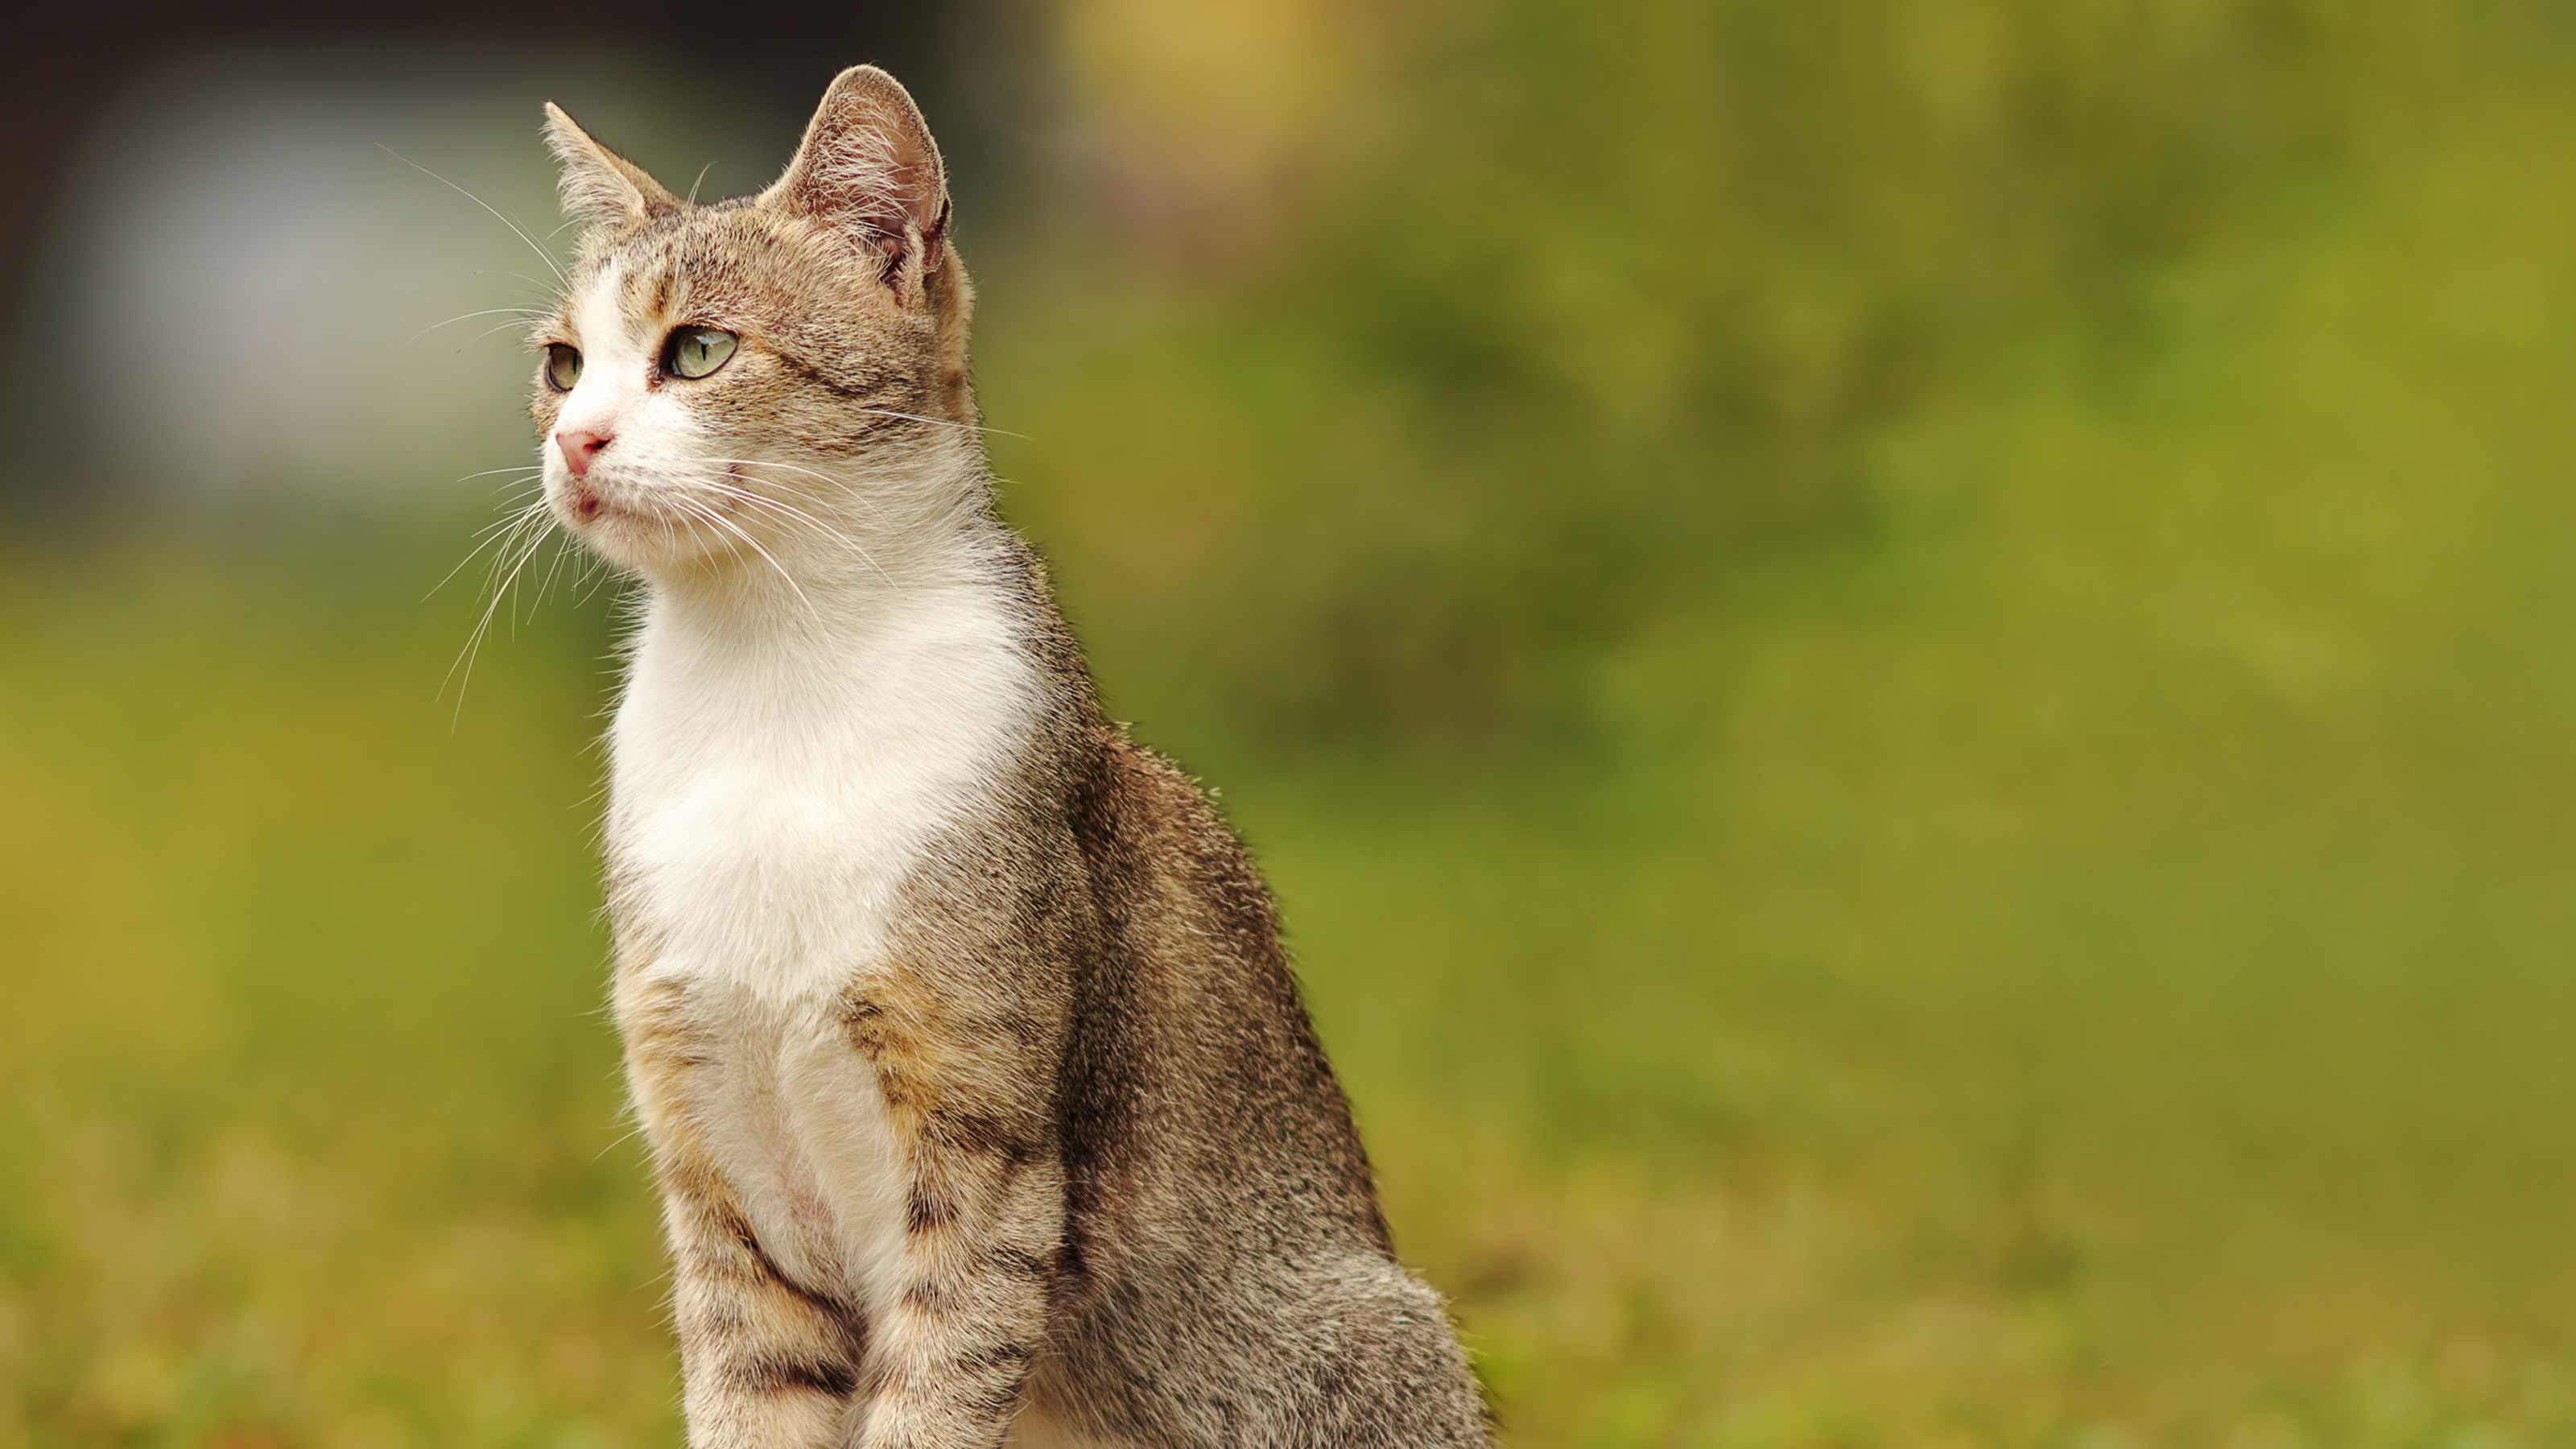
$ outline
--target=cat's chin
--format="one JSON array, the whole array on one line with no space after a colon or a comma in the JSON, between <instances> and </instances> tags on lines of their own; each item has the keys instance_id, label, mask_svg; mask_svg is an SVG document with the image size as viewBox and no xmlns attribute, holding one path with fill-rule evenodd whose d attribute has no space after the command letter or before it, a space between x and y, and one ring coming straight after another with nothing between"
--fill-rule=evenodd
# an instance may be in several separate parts
<instances>
[{"instance_id":1,"label":"cat's chin","mask_svg":"<svg viewBox=\"0 0 2576 1449\"><path fill-rule=\"evenodd\" d=\"M674 511L653 508L626 490L567 480L547 490L549 505L566 532L615 568L648 576L694 570L722 551L722 541L711 536L707 523Z\"/></svg>"}]
</instances>

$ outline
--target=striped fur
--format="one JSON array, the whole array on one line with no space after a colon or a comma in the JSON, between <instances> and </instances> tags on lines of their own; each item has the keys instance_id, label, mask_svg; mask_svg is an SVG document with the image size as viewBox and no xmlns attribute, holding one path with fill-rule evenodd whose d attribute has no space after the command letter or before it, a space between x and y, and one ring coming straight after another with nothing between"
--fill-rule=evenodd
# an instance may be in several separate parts
<instances>
[{"instance_id":1,"label":"striped fur","mask_svg":"<svg viewBox=\"0 0 2576 1449\"><path fill-rule=\"evenodd\" d=\"M607 882L617 950L614 999L635 1107L651 1141L673 1257L690 1443L699 1449L1487 1445L1483 1407L1440 1300L1396 1262L1349 1110L1302 1007L1266 889L1197 786L1107 722L1038 559L993 514L964 351L971 289L947 236L949 205L937 151L908 96L884 73L859 67L834 82L786 176L755 199L685 204L549 108L568 206L593 222L561 308L537 339L582 353L578 386L535 393L549 501L566 527L647 585L612 743ZM676 327L718 327L741 338L730 362L698 380L665 374L655 360ZM576 471L562 437L605 439Z\"/></svg>"}]
</instances>

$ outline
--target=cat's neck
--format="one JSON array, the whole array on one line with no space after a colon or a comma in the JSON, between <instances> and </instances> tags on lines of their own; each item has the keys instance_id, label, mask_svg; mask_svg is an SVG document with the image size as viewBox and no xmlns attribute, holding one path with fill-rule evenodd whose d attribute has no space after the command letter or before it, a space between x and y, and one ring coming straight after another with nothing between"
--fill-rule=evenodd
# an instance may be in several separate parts
<instances>
[{"instance_id":1,"label":"cat's neck","mask_svg":"<svg viewBox=\"0 0 2576 1449\"><path fill-rule=\"evenodd\" d=\"M930 615L951 614L979 599L1005 603L1017 586L1006 530L992 515L980 451L960 446L901 470L852 478L841 492L849 501L836 510L812 503L792 513L742 519L739 545L648 576L643 646L659 641L729 654L811 659L840 656L889 631L904 632Z\"/></svg>"},{"instance_id":2,"label":"cat's neck","mask_svg":"<svg viewBox=\"0 0 2576 1449\"><path fill-rule=\"evenodd\" d=\"M938 755L980 739L973 753L1011 752L1010 737L1031 727L1040 687L1030 633L1029 575L1015 565L1014 541L988 509L980 469L962 490L942 492L935 478L908 490L890 489L824 528L809 529L649 581L616 730L619 747L656 737L665 749L729 748L763 739L797 750L829 740L875 752L906 749L913 740ZM931 747L925 736L942 734L949 743Z\"/></svg>"},{"instance_id":3,"label":"cat's neck","mask_svg":"<svg viewBox=\"0 0 2576 1449\"><path fill-rule=\"evenodd\" d=\"M644 645L664 640L723 653L788 657L835 656L887 632L904 630L927 611L953 608L979 600L1006 603L1014 589L1005 569L1007 538L999 524L983 517L960 518L941 537L840 553L819 560L810 552L775 546L647 581Z\"/></svg>"},{"instance_id":4,"label":"cat's neck","mask_svg":"<svg viewBox=\"0 0 2576 1449\"><path fill-rule=\"evenodd\" d=\"M1050 707L1042 663L1032 648L1026 580L1004 528L980 508L954 516L937 532L916 531L871 560L764 560L651 581L612 728L609 854L636 927L658 941L668 971L716 977L778 1001L840 989L851 963L874 959L899 891L936 839L970 821L1025 771Z\"/></svg>"}]
</instances>

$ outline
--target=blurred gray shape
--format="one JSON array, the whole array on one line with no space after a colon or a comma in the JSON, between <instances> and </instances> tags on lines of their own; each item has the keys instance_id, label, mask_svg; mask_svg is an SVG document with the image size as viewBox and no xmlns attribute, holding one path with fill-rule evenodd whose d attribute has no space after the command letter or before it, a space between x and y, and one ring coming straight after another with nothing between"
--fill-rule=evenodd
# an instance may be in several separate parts
<instances>
[{"instance_id":1,"label":"blurred gray shape","mask_svg":"<svg viewBox=\"0 0 2576 1449\"><path fill-rule=\"evenodd\" d=\"M606 139L687 189L703 172L708 195L750 190L767 178L792 142L768 107L728 92L725 82L610 53L569 56L382 45L205 51L148 74L129 87L85 144L37 255L15 387L22 490L77 489L221 513L292 498L419 503L443 491L481 496L496 479L458 480L533 457L522 405L530 368L519 309L544 306L567 248L537 127L540 101L558 99Z\"/></svg>"}]
</instances>

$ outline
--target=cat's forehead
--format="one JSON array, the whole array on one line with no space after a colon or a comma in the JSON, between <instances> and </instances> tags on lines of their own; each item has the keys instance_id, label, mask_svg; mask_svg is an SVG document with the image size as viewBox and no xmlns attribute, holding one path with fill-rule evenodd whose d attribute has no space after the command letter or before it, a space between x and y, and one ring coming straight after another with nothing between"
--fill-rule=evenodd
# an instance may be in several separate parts
<instances>
[{"instance_id":1,"label":"cat's forehead","mask_svg":"<svg viewBox=\"0 0 2576 1449\"><path fill-rule=\"evenodd\" d=\"M747 204L692 207L589 246L565 296L566 319L590 326L612 318L627 330L644 334L684 319L741 324L792 317L830 303L838 281L829 256L819 256L795 225Z\"/></svg>"}]
</instances>

